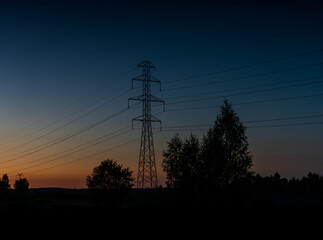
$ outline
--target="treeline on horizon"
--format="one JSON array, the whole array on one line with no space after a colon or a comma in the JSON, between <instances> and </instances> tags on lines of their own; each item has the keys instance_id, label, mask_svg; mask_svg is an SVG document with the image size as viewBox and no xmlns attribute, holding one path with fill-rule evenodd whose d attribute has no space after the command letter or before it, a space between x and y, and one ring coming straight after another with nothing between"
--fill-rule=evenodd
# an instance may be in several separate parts
<instances>
[{"instance_id":1,"label":"treeline on horizon","mask_svg":"<svg viewBox=\"0 0 323 240\"><path fill-rule=\"evenodd\" d=\"M188 188L182 188L160 187L156 189L135 189L134 193L130 188L122 188L101 190L88 188L90 191L79 193L74 188L72 192L66 191L63 195L61 191L56 195L75 198L86 195L86 199L97 207L112 208L130 206L129 201L134 202L139 201L135 198L147 198L147 195L153 195L153 199L147 202L145 200L134 205L135 206L143 207L142 204L157 207L215 207L252 207L269 208L274 207L319 208L323 208L323 176L316 173L309 172L307 175L300 178L294 178L288 179L282 176L277 172L269 176L262 176L259 174L253 174L230 184L226 186L215 189ZM30 208L31 195L39 195L38 190L29 191L27 184L22 183L23 187L19 187L16 184L12 189L5 178L5 183L2 178L0 181L0 202L5 201L10 201L17 202L17 196L11 194L18 193L19 207L25 206L28 201L28 208ZM47 192L47 197L55 199L55 193ZM87 195L91 195L89 199Z\"/></svg>"}]
</instances>

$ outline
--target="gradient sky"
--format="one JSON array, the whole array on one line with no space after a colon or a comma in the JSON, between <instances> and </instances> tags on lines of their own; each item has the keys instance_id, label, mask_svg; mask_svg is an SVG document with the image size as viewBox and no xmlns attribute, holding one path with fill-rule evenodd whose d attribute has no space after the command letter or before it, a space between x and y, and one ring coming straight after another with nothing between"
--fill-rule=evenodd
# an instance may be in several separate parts
<instances>
[{"instance_id":1,"label":"gradient sky","mask_svg":"<svg viewBox=\"0 0 323 240\"><path fill-rule=\"evenodd\" d=\"M245 3L230 1L56 1L52 0L24 1L0 1L0 112L0 175L8 173L12 186L18 172L23 173L30 183L30 187L61 187L80 188L85 187L85 177L104 159L111 158L128 167L137 175L140 129L139 123L131 132L131 119L140 115L140 109L135 107L127 110L128 98L140 94L140 85L131 90L131 78L139 76L141 71L135 67L142 61L151 60L157 67L152 74L162 82L162 93L154 88L153 93L166 101L166 112L162 113L161 105L154 105L154 114L163 121L163 130L154 136L159 183L164 185L164 174L160 166L167 141L177 132L184 138L192 132L201 138L211 126L219 113L219 106L227 96L246 127L254 164L253 170L262 175L270 175L279 172L282 176L299 178L311 171L323 175L323 57L323 6L313 1L258 1ZM102 123L87 129L92 124L105 119Z\"/></svg>"}]
</instances>

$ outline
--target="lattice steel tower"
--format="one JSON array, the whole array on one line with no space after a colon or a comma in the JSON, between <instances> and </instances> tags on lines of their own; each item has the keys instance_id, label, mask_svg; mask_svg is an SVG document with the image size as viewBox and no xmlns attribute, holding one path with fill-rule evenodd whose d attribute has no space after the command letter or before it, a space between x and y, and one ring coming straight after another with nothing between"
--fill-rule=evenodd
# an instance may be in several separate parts
<instances>
[{"instance_id":1,"label":"lattice steel tower","mask_svg":"<svg viewBox=\"0 0 323 240\"><path fill-rule=\"evenodd\" d=\"M152 115L151 110L151 102L158 102L163 103L165 111L165 102L151 94L151 87L152 83L157 83L161 90L161 82L153 77L151 74L151 69L155 69L155 67L151 61L143 61L137 67L142 68L142 75L132 79L132 88L134 85L134 81L138 81L142 82L142 93L140 96L134 97L128 99L128 107L130 107L129 103L133 100L142 102L142 115L131 120L133 121L142 121L142 128L140 149L137 182L137 188L154 188L158 187L158 183L157 176L155 156L152 128L152 122L156 122L160 123L161 128L161 121Z\"/></svg>"}]
</instances>

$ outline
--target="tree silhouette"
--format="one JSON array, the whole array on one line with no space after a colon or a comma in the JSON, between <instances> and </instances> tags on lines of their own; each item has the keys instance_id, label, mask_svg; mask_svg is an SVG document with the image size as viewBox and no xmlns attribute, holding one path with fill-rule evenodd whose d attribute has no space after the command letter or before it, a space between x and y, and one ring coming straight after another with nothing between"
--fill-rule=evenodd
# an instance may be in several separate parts
<instances>
[{"instance_id":1,"label":"tree silhouette","mask_svg":"<svg viewBox=\"0 0 323 240\"><path fill-rule=\"evenodd\" d=\"M1 180L1 177L0 180L0 191L5 191L10 189L9 179L7 174L4 174Z\"/></svg>"},{"instance_id":2,"label":"tree silhouette","mask_svg":"<svg viewBox=\"0 0 323 240\"><path fill-rule=\"evenodd\" d=\"M117 162L110 159L101 162L101 164L93 169L93 173L86 177L86 184L92 194L95 205L106 207L115 207L126 195L126 191L132 187L133 185L134 178L132 178L132 171L128 168L123 168L123 166L118 164Z\"/></svg>"},{"instance_id":3,"label":"tree silhouette","mask_svg":"<svg viewBox=\"0 0 323 240\"><path fill-rule=\"evenodd\" d=\"M180 167L182 170L182 176L181 174L183 187L187 188L194 187L197 185L201 176L201 165L202 165L200 157L200 144L199 139L195 136L191 134L190 138L189 139L185 139L183 143L182 154L180 163Z\"/></svg>"},{"instance_id":4,"label":"tree silhouette","mask_svg":"<svg viewBox=\"0 0 323 240\"><path fill-rule=\"evenodd\" d=\"M165 151L163 151L163 158L162 166L164 170L167 174L166 178L166 183L168 187L173 188L190 188L196 184L201 175L201 165L202 165L200 157L200 143L199 139L195 135L191 135L189 139L182 140L177 134L168 144L168 149Z\"/></svg>"},{"instance_id":5,"label":"tree silhouette","mask_svg":"<svg viewBox=\"0 0 323 240\"><path fill-rule=\"evenodd\" d=\"M27 179L23 177L23 175L22 174L18 174L18 178L15 182L14 187L16 191L21 192L27 192L29 189L29 183Z\"/></svg>"},{"instance_id":6,"label":"tree silhouette","mask_svg":"<svg viewBox=\"0 0 323 240\"><path fill-rule=\"evenodd\" d=\"M162 165L163 171L167 173L166 180L167 187L171 188L175 188L177 185L178 181L180 177L180 163L182 155L183 142L181 138L180 138L178 134L176 134L168 143L167 141L168 149L163 151L163 158Z\"/></svg>"},{"instance_id":7,"label":"tree silhouette","mask_svg":"<svg viewBox=\"0 0 323 240\"><path fill-rule=\"evenodd\" d=\"M252 156L249 150L249 146L245 132L246 128L243 126L228 100L225 100L221 108L221 114L217 116L214 127L209 130L207 134L203 139L202 144L202 157L204 164L204 168L205 176L212 185L226 186L234 181L241 179L252 173L251 171L252 163Z\"/></svg>"},{"instance_id":8,"label":"tree silhouette","mask_svg":"<svg viewBox=\"0 0 323 240\"><path fill-rule=\"evenodd\" d=\"M182 139L177 135L167 142L167 148L163 153L163 159L162 166L165 173L166 171L167 186L173 188L201 187L202 185L210 188L227 186L233 182L244 178L251 175L252 157L248 148L248 143L245 128L240 121L239 118L232 108L232 106L226 99L221 109L221 113L216 119L214 127L209 130L206 136L203 137L202 142L195 136L191 135L189 139Z\"/></svg>"},{"instance_id":9,"label":"tree silhouette","mask_svg":"<svg viewBox=\"0 0 323 240\"><path fill-rule=\"evenodd\" d=\"M124 168L115 161L108 159L109 160L102 161L101 164L93 169L93 173L86 177L86 184L89 189L105 190L118 189L127 189L132 187L134 179L132 177L132 171L128 168Z\"/></svg>"},{"instance_id":10,"label":"tree silhouette","mask_svg":"<svg viewBox=\"0 0 323 240\"><path fill-rule=\"evenodd\" d=\"M323 194L323 177L316 173L309 172L307 175L302 178L300 182L302 186L303 194L304 192L307 196L314 197L322 196Z\"/></svg>"}]
</instances>

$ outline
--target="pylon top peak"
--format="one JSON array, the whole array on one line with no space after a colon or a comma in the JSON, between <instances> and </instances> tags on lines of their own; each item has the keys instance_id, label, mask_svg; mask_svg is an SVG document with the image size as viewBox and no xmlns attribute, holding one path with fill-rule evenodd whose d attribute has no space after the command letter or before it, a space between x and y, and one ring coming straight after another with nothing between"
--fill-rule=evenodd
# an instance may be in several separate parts
<instances>
[{"instance_id":1,"label":"pylon top peak","mask_svg":"<svg viewBox=\"0 0 323 240\"><path fill-rule=\"evenodd\" d=\"M155 69L155 65L150 61L148 60L144 60L146 61L142 61L140 64L139 63L137 67L142 67L144 68L149 67L151 69Z\"/></svg>"}]
</instances>

